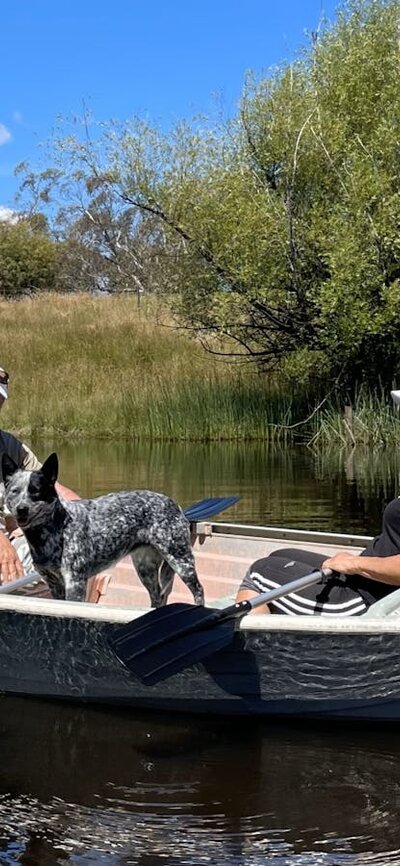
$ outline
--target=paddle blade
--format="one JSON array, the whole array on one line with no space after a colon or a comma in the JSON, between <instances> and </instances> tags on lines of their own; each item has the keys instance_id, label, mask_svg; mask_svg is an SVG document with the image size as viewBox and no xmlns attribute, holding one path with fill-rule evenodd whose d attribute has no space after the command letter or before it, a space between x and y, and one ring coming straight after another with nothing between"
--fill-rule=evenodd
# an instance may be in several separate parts
<instances>
[{"instance_id":1,"label":"paddle blade","mask_svg":"<svg viewBox=\"0 0 400 866\"><path fill-rule=\"evenodd\" d=\"M181 603L176 603L154 610L124 625L112 629L108 636L109 644L121 662L143 682L149 685L162 680L199 661L208 655L225 646L231 641L235 628L234 620L223 621L224 611Z\"/></svg>"},{"instance_id":2,"label":"paddle blade","mask_svg":"<svg viewBox=\"0 0 400 866\"><path fill-rule=\"evenodd\" d=\"M194 605L187 603L173 603L161 608L153 609L149 612L123 625L113 628L108 639L113 649L128 661L133 659L145 653L147 654L162 645L177 639L182 635L210 625L224 617L224 611Z\"/></svg>"},{"instance_id":3,"label":"paddle blade","mask_svg":"<svg viewBox=\"0 0 400 866\"><path fill-rule=\"evenodd\" d=\"M204 499L184 509L184 513L188 520L192 522L196 522L204 520L227 509L233 505L239 500L239 496L229 496L227 497L217 497Z\"/></svg>"},{"instance_id":4,"label":"paddle blade","mask_svg":"<svg viewBox=\"0 0 400 866\"><path fill-rule=\"evenodd\" d=\"M231 620L220 624L211 631L200 631L174 639L174 641L155 648L149 653L143 654L130 661L128 667L145 685L153 685L186 669L224 648L232 642L235 630L235 623Z\"/></svg>"}]
</instances>

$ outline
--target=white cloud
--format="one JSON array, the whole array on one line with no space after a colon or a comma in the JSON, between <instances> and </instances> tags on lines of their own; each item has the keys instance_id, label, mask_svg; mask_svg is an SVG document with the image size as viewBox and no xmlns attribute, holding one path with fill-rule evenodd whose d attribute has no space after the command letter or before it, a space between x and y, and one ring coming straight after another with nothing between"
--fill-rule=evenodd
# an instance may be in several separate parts
<instances>
[{"instance_id":1,"label":"white cloud","mask_svg":"<svg viewBox=\"0 0 400 866\"><path fill-rule=\"evenodd\" d=\"M0 123L0 145L1 145L5 144L11 140L11 134L7 128L4 124Z\"/></svg>"},{"instance_id":2,"label":"white cloud","mask_svg":"<svg viewBox=\"0 0 400 866\"><path fill-rule=\"evenodd\" d=\"M18 221L18 214L11 209L5 206L0 206L0 222L7 222L14 223Z\"/></svg>"}]
</instances>

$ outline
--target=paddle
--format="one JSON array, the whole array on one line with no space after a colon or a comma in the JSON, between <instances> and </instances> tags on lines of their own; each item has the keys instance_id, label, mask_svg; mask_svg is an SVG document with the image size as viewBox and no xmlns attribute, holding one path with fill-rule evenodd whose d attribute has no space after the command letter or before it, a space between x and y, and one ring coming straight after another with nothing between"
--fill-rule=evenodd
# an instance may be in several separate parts
<instances>
[{"instance_id":1,"label":"paddle","mask_svg":"<svg viewBox=\"0 0 400 866\"><path fill-rule=\"evenodd\" d=\"M239 500L239 496L221 497L207 498L199 501L183 509L184 513L188 520L192 523L198 522L206 519L229 508Z\"/></svg>"},{"instance_id":2,"label":"paddle","mask_svg":"<svg viewBox=\"0 0 400 866\"><path fill-rule=\"evenodd\" d=\"M37 572L33 571L28 573L24 576L13 581L0 585L0 593L6 594L11 593L15 590L34 582L42 580L41 576Z\"/></svg>"},{"instance_id":3,"label":"paddle","mask_svg":"<svg viewBox=\"0 0 400 866\"><path fill-rule=\"evenodd\" d=\"M145 684L152 685L175 674L228 645L232 641L237 621L256 607L329 578L332 573L330 569L321 569L304 576L250 599L239 602L222 610L181 603L174 603L151 611L122 626L114 627L108 636L109 643L119 660Z\"/></svg>"}]
</instances>

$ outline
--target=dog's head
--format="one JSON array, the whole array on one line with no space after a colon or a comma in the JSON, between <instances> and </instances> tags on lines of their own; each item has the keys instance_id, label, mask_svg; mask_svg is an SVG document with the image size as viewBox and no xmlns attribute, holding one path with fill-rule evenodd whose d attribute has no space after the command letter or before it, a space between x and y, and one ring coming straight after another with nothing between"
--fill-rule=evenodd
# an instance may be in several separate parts
<instances>
[{"instance_id":1,"label":"dog's head","mask_svg":"<svg viewBox=\"0 0 400 866\"><path fill-rule=\"evenodd\" d=\"M22 531L44 522L53 511L55 502L58 498L55 488L58 472L58 459L56 454L52 453L43 464L40 470L34 471L21 470L13 460L5 453L2 458L2 471L5 488L5 503L8 510L14 516Z\"/></svg>"}]
</instances>

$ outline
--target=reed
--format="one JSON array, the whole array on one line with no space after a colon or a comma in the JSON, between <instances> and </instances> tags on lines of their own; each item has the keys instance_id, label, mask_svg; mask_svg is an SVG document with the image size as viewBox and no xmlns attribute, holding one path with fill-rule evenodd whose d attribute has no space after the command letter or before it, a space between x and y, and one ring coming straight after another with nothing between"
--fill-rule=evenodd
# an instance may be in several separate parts
<instances>
[{"instance_id":1,"label":"reed","mask_svg":"<svg viewBox=\"0 0 400 866\"><path fill-rule=\"evenodd\" d=\"M292 389L275 379L259 375L250 366L223 362L206 353L194 338L176 331L160 303L148 298L138 307L136 298L129 295L103 297L45 294L33 299L14 302L0 301L2 350L0 364L8 369L12 375L10 397L2 411L2 426L26 437L119 438L183 441L241 441L256 440L282 444L300 440L319 449L354 446L382 447L400 444L400 412L392 406L388 394L361 389L354 402L350 425L340 400L328 402L304 424L298 423L310 414L312 399L299 385Z\"/></svg>"},{"instance_id":2,"label":"reed","mask_svg":"<svg viewBox=\"0 0 400 866\"><path fill-rule=\"evenodd\" d=\"M346 413L342 404L333 401L324 405L323 409L315 415L310 426L309 445L325 448L341 446L377 448L394 447L400 444L400 416L399 409L392 404L389 394L378 388L374 393L362 387L354 399L350 414Z\"/></svg>"},{"instance_id":3,"label":"reed","mask_svg":"<svg viewBox=\"0 0 400 866\"><path fill-rule=\"evenodd\" d=\"M0 364L9 369L12 377L10 397L2 413L2 426L28 437L120 437L177 440L281 440L286 434L276 426L284 418L287 424L297 419L306 408L305 399L286 393L275 383L245 368L215 360L194 339L173 329L161 306L148 299L138 307L136 298L129 295L102 297L79 295L64 296L46 294L33 299L14 302L0 302L2 349Z\"/></svg>"}]
</instances>

